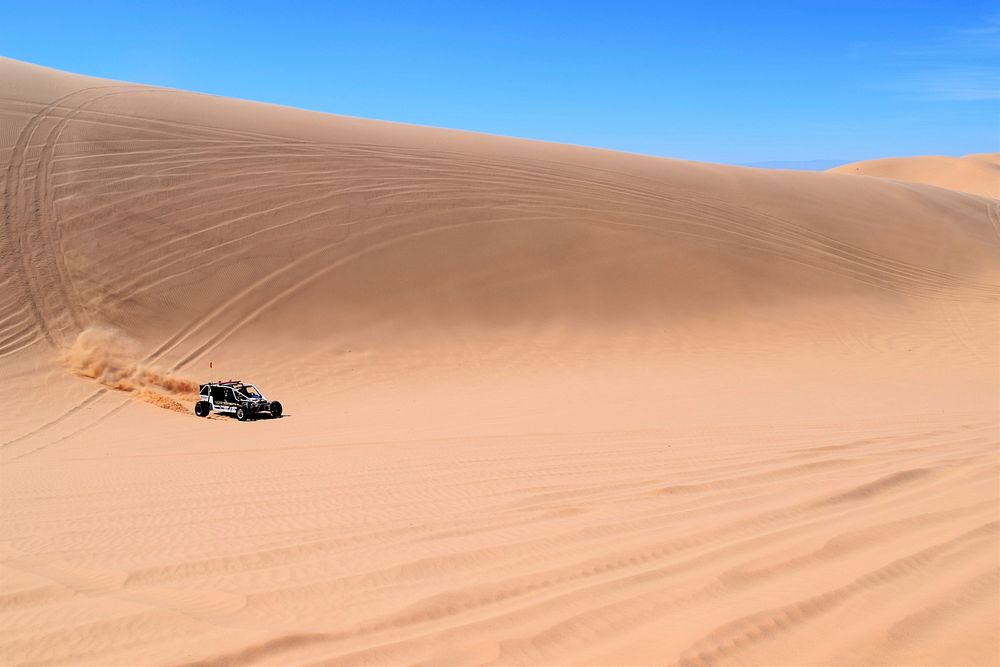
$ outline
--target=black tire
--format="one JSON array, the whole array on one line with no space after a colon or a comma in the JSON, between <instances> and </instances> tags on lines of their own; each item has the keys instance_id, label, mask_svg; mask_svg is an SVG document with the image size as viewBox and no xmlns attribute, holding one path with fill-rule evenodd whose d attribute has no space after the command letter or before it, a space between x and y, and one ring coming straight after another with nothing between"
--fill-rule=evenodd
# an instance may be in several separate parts
<instances>
[{"instance_id":1,"label":"black tire","mask_svg":"<svg viewBox=\"0 0 1000 667\"><path fill-rule=\"evenodd\" d=\"M248 415L246 411L243 407L238 407L236 411L236 416L239 421L245 421L248 419Z\"/></svg>"},{"instance_id":2,"label":"black tire","mask_svg":"<svg viewBox=\"0 0 1000 667\"><path fill-rule=\"evenodd\" d=\"M207 417L211 410L211 407L209 403L205 401L198 401L194 408L194 412L197 416L202 417Z\"/></svg>"},{"instance_id":3,"label":"black tire","mask_svg":"<svg viewBox=\"0 0 1000 667\"><path fill-rule=\"evenodd\" d=\"M272 418L281 418L283 409L281 403L277 401L272 401L269 407L269 411Z\"/></svg>"}]
</instances>

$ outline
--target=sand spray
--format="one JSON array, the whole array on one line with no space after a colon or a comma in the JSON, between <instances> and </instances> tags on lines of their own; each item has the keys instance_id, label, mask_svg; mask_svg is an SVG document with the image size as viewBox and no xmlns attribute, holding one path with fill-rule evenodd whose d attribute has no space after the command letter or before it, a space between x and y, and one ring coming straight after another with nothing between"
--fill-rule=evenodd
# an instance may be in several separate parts
<instances>
[{"instance_id":1,"label":"sand spray","mask_svg":"<svg viewBox=\"0 0 1000 667\"><path fill-rule=\"evenodd\" d=\"M195 398L198 391L198 383L163 371L154 366L141 362L138 343L119 330L109 327L91 327L82 331L71 346L60 353L60 360L68 370L82 377L90 378L111 389L131 393L138 399L166 409L184 412L189 411L174 397Z\"/></svg>"}]
</instances>

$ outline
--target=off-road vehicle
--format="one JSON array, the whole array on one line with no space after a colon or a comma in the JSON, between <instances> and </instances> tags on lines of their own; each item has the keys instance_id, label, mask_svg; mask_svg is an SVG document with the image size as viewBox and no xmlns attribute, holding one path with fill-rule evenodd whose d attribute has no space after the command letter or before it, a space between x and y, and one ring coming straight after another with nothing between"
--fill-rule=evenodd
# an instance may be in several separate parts
<instances>
[{"instance_id":1,"label":"off-road vehicle","mask_svg":"<svg viewBox=\"0 0 1000 667\"><path fill-rule=\"evenodd\" d=\"M257 417L261 413L267 412L274 419L282 416L282 406L280 402L267 400L254 385L237 380L220 381L199 385L200 400L195 404L194 413L201 417L206 417L211 411L234 415L241 421Z\"/></svg>"}]
</instances>

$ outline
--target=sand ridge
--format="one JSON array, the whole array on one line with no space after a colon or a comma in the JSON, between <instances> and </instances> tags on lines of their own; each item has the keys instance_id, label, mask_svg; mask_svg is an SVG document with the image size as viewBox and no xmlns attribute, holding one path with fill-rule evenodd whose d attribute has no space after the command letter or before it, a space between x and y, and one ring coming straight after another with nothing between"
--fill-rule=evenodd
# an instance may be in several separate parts
<instances>
[{"instance_id":1,"label":"sand ridge","mask_svg":"<svg viewBox=\"0 0 1000 667\"><path fill-rule=\"evenodd\" d=\"M871 178L728 167L333 116L85 77L0 59L0 165L4 180L0 257L0 656L2 664L468 664L998 665L1000 337L1000 202L930 179L945 172L932 163L919 178ZM233 377L249 380L285 405L285 418L247 423L191 415L196 383Z\"/></svg>"},{"instance_id":2,"label":"sand ridge","mask_svg":"<svg viewBox=\"0 0 1000 667\"><path fill-rule=\"evenodd\" d=\"M888 158L851 163L833 168L831 172L888 178L923 183L989 197L995 199L1000 198L1000 153L981 153L961 157L927 156L900 158Z\"/></svg>"}]
</instances>

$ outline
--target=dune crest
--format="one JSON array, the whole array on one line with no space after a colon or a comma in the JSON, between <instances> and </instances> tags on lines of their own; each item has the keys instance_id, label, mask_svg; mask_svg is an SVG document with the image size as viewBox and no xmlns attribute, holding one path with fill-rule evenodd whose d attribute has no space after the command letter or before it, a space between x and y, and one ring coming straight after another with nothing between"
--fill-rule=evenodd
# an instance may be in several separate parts
<instances>
[{"instance_id":1,"label":"dune crest","mask_svg":"<svg viewBox=\"0 0 1000 667\"><path fill-rule=\"evenodd\" d=\"M832 172L880 177L922 183L993 198L1000 198L1000 153L983 153L960 157L926 156L869 160L842 165L828 170Z\"/></svg>"}]
</instances>

